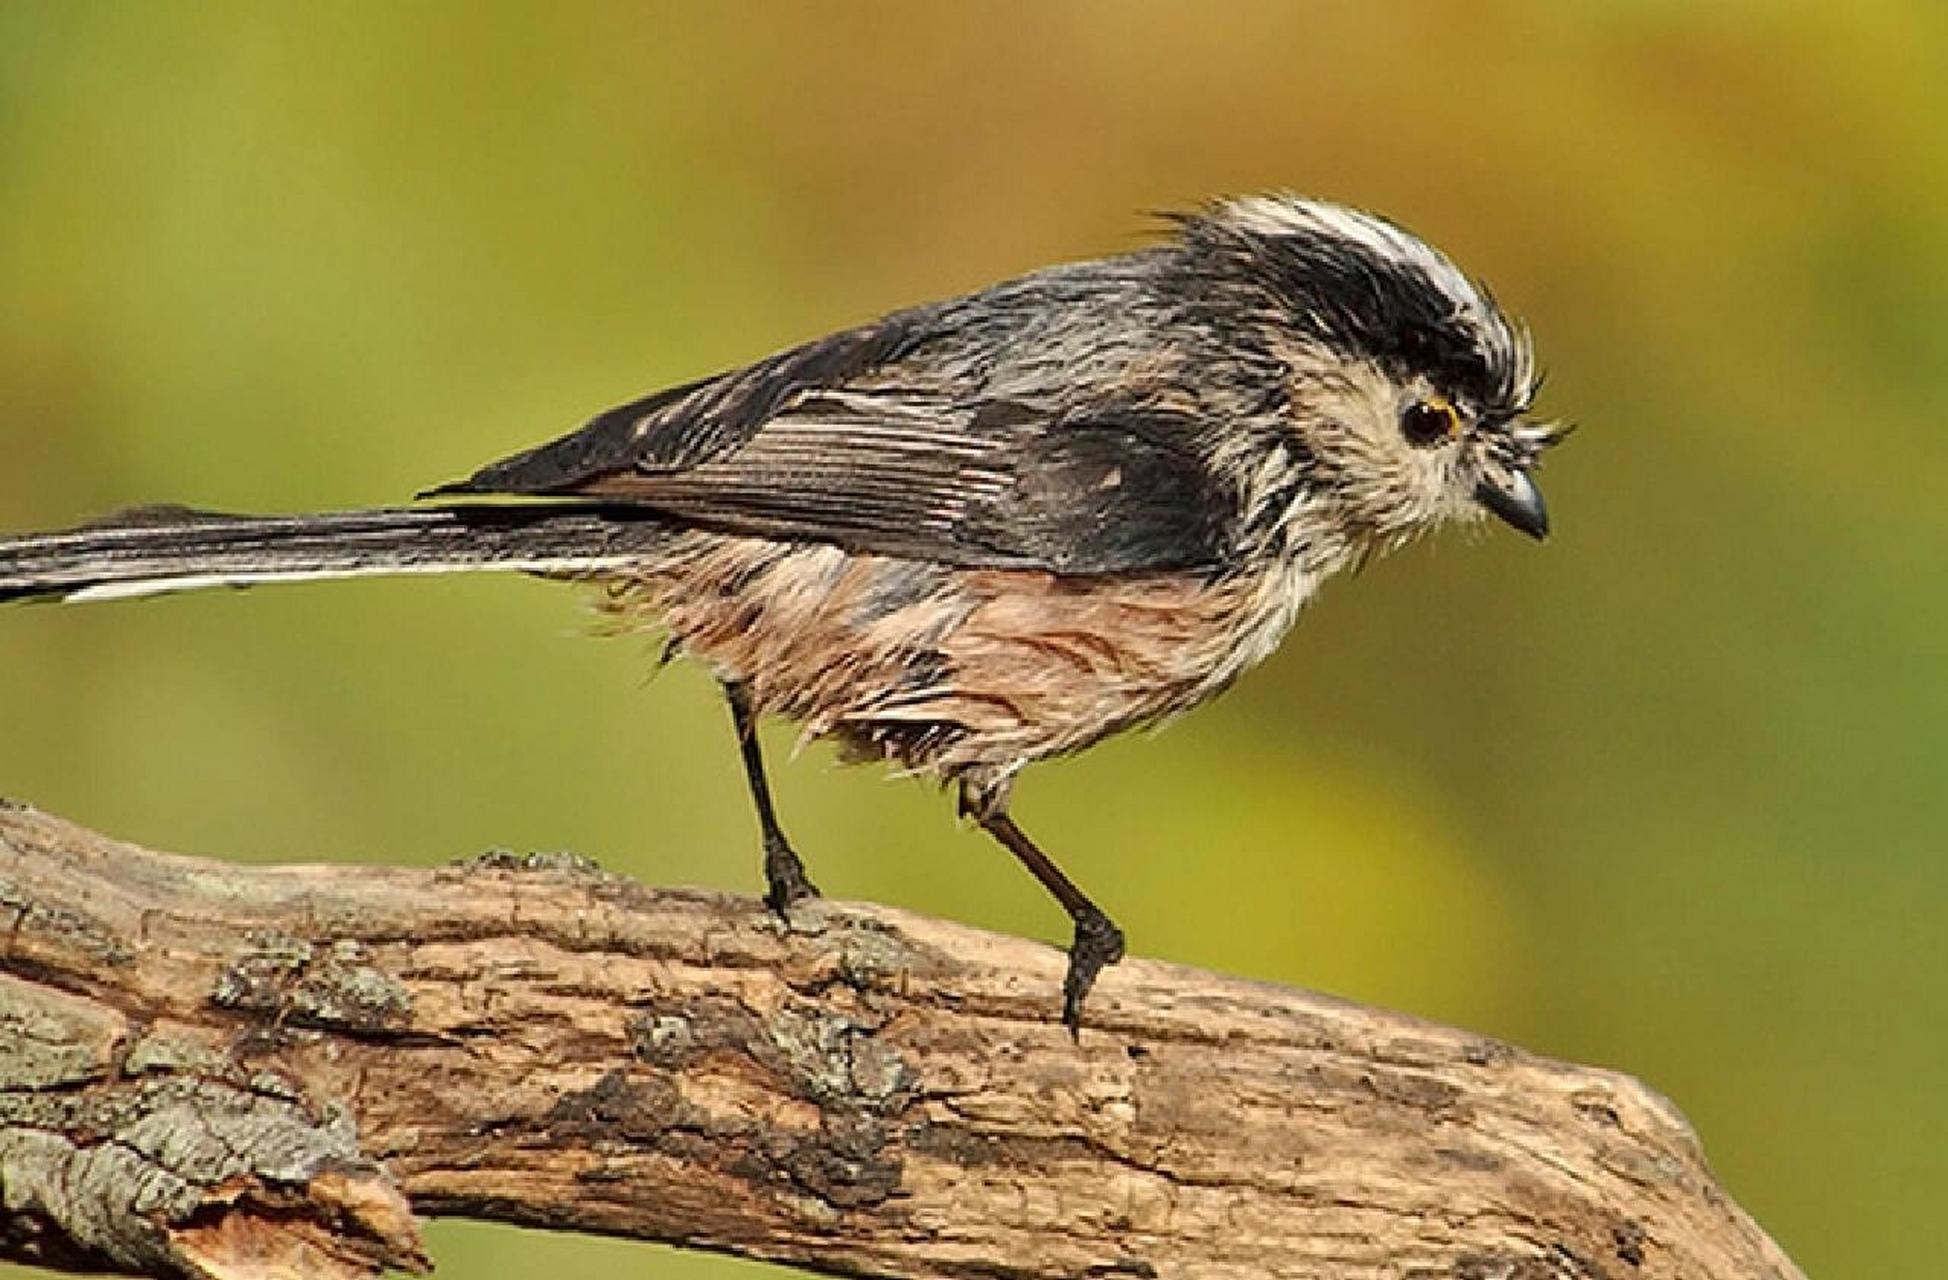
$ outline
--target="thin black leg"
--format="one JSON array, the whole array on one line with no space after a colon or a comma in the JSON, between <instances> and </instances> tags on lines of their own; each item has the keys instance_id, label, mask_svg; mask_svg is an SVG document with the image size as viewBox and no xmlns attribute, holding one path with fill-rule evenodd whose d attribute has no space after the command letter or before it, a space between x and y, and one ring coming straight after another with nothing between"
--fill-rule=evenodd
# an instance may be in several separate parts
<instances>
[{"instance_id":1,"label":"thin black leg","mask_svg":"<svg viewBox=\"0 0 1948 1280\"><path fill-rule=\"evenodd\" d=\"M782 917L797 900L818 896L818 890L810 880L802 862L779 825L771 799L748 686L740 681L724 680L722 684L732 716L746 775L761 827L764 850L764 869L767 885L765 903Z\"/></svg>"},{"instance_id":2,"label":"thin black leg","mask_svg":"<svg viewBox=\"0 0 1948 1280\"><path fill-rule=\"evenodd\" d=\"M1082 1005L1102 969L1124 958L1126 941L1120 928L1026 835L1007 813L1007 791L976 792L963 784L960 803L962 813L972 817L1024 865L1072 918L1074 930L1063 987L1063 1022L1078 1039Z\"/></svg>"}]
</instances>

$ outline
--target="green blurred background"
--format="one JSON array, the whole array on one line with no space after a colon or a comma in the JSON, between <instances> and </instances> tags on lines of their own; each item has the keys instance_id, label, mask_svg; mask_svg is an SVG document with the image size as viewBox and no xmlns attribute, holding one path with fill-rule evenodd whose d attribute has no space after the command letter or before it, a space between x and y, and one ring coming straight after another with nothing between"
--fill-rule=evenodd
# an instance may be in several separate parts
<instances>
[{"instance_id":1,"label":"green blurred background","mask_svg":"<svg viewBox=\"0 0 1948 1280\"><path fill-rule=\"evenodd\" d=\"M256 510L384 503L571 425L590 411L888 310L1052 261L1139 244L1150 211L1224 192L1289 187L1384 210L1446 247L1532 323L1551 374L1542 407L1585 426L1545 474L1560 533L1541 550L1512 535L1448 536L1334 586L1267 667L1174 729L1030 772L1016 813L1120 919L1143 954L1336 991L1641 1075L1684 1107L1730 1188L1813 1275L1920 1275L1941 1266L1948 1185L1948 786L1948 10L1936 3L1526 4L112 5L10 2L0 17L0 527L41 528L157 499ZM648 686L648 643L592 641L576 594L541 582L485 579L344 584L0 615L0 791L148 844L240 859L434 861L494 846L577 849L647 880L755 890L756 840L723 713L702 673L677 667ZM788 824L827 889L1047 938L1065 931L1034 885L925 787L838 769L815 747L777 780ZM440 1223L431 1239L445 1275L509 1278L561 1267L700 1278L756 1269L639 1246Z\"/></svg>"}]
</instances>

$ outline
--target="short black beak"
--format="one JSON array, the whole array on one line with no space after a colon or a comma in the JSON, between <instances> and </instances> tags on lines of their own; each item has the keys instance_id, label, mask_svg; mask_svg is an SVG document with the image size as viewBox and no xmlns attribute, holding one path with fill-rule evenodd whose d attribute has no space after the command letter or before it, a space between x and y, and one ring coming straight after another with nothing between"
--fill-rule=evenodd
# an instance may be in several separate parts
<instances>
[{"instance_id":1,"label":"short black beak","mask_svg":"<svg viewBox=\"0 0 1948 1280\"><path fill-rule=\"evenodd\" d=\"M1477 483L1474 498L1495 515L1514 528L1538 540L1545 539L1549 531L1549 521L1545 503L1540 491L1525 471L1511 470L1504 479L1484 478Z\"/></svg>"}]
</instances>

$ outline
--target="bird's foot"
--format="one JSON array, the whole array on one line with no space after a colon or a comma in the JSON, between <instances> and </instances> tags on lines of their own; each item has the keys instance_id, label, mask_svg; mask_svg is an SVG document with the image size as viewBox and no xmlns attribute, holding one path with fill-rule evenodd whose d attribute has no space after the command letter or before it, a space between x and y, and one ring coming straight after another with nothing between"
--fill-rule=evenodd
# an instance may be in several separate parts
<instances>
[{"instance_id":1,"label":"bird's foot","mask_svg":"<svg viewBox=\"0 0 1948 1280\"><path fill-rule=\"evenodd\" d=\"M1068 966L1063 985L1063 1021L1073 1037L1079 1039L1082 1005L1102 969L1121 960L1125 953L1125 939L1122 930L1102 912L1092 907L1075 917L1074 937L1068 953Z\"/></svg>"},{"instance_id":2,"label":"bird's foot","mask_svg":"<svg viewBox=\"0 0 1948 1280\"><path fill-rule=\"evenodd\" d=\"M767 885L764 900L767 906L782 919L787 919L792 905L802 900L820 896L817 888L810 879L802 861L783 836L767 836L765 843L764 870Z\"/></svg>"}]
</instances>

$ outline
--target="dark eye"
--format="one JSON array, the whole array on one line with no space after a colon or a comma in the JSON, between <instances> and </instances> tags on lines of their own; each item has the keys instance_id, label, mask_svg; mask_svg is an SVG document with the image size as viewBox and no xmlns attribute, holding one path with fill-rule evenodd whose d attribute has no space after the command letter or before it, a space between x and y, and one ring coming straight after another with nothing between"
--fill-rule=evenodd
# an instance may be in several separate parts
<instances>
[{"instance_id":1,"label":"dark eye","mask_svg":"<svg viewBox=\"0 0 1948 1280\"><path fill-rule=\"evenodd\" d=\"M1409 443L1417 447L1429 447L1445 442L1458 433L1460 426L1459 416L1452 404L1442 398L1430 397L1414 401L1401 412L1400 425L1403 436Z\"/></svg>"}]
</instances>

